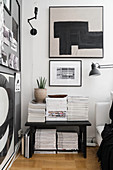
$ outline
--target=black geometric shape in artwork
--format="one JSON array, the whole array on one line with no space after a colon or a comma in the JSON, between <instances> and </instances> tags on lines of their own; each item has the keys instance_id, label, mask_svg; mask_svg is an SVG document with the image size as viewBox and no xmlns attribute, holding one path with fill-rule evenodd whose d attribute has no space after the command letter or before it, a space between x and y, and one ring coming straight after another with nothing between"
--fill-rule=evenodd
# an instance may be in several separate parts
<instances>
[{"instance_id":1,"label":"black geometric shape in artwork","mask_svg":"<svg viewBox=\"0 0 113 170\"><path fill-rule=\"evenodd\" d=\"M74 45L78 45L78 49L97 49L95 48L102 49L103 47L103 33L102 31L98 32L89 32L88 29L88 22L72 22L67 21L69 22L54 22L54 38L59 38L59 49L60 55L71 55L71 46Z\"/></svg>"}]
</instances>

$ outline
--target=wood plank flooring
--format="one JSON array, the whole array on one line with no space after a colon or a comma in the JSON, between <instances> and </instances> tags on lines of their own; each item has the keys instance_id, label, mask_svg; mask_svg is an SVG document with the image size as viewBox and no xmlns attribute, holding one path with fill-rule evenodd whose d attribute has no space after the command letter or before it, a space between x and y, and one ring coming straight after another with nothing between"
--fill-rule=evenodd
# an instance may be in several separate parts
<instances>
[{"instance_id":1,"label":"wood plank flooring","mask_svg":"<svg viewBox=\"0 0 113 170\"><path fill-rule=\"evenodd\" d=\"M77 154L34 154L32 158L28 159L23 157L24 156L19 156L16 161L15 161L10 169L11 170L100 170L100 166L98 162L98 158L96 157L96 153L98 149L98 147L87 147L87 157L88 158L84 159L81 153Z\"/></svg>"}]
</instances>

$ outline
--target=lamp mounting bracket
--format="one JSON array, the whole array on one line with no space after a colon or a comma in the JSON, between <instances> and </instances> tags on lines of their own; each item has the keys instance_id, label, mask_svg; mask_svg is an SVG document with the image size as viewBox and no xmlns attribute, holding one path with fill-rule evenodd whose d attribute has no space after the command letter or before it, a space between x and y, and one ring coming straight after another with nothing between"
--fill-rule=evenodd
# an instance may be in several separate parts
<instances>
[{"instance_id":1,"label":"lamp mounting bracket","mask_svg":"<svg viewBox=\"0 0 113 170\"><path fill-rule=\"evenodd\" d=\"M35 29L34 28L31 23L30 21L34 19L37 19L38 9L36 6L34 9L34 12L35 16L30 18L27 20L32 29L31 30L30 32L32 35L36 35L37 34L37 30Z\"/></svg>"}]
</instances>

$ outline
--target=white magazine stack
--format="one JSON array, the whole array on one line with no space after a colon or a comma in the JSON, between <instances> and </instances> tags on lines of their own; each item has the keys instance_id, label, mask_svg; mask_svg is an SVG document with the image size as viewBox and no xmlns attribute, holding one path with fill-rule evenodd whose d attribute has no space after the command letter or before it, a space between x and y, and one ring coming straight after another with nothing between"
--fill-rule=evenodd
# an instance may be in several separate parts
<instances>
[{"instance_id":1,"label":"white magazine stack","mask_svg":"<svg viewBox=\"0 0 113 170\"><path fill-rule=\"evenodd\" d=\"M56 129L37 129L35 135L35 149L38 150L56 150Z\"/></svg>"},{"instance_id":2,"label":"white magazine stack","mask_svg":"<svg viewBox=\"0 0 113 170\"><path fill-rule=\"evenodd\" d=\"M45 122L45 112L46 104L42 103L43 104L39 103L34 103L30 102L28 106L28 122Z\"/></svg>"},{"instance_id":3,"label":"white magazine stack","mask_svg":"<svg viewBox=\"0 0 113 170\"><path fill-rule=\"evenodd\" d=\"M88 97L80 96L69 96L68 99L68 112L67 110L68 121L83 121L88 120L88 111L89 99Z\"/></svg>"},{"instance_id":4,"label":"white magazine stack","mask_svg":"<svg viewBox=\"0 0 113 170\"><path fill-rule=\"evenodd\" d=\"M58 138L58 149L61 150L78 150L78 134L74 132L57 132Z\"/></svg>"},{"instance_id":5,"label":"white magazine stack","mask_svg":"<svg viewBox=\"0 0 113 170\"><path fill-rule=\"evenodd\" d=\"M67 119L67 97L61 98L48 98L50 97L46 98L46 121L66 121Z\"/></svg>"}]
</instances>

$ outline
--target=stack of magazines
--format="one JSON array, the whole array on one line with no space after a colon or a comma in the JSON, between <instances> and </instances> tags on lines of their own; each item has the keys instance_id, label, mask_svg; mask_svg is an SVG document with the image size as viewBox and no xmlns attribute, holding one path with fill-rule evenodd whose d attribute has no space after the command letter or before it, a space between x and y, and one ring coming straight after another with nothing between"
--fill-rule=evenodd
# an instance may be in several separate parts
<instances>
[{"instance_id":1,"label":"stack of magazines","mask_svg":"<svg viewBox=\"0 0 113 170\"><path fill-rule=\"evenodd\" d=\"M28 122L45 122L45 110L46 106L43 102L42 104L40 103L34 103L30 102L28 106Z\"/></svg>"},{"instance_id":2,"label":"stack of magazines","mask_svg":"<svg viewBox=\"0 0 113 170\"><path fill-rule=\"evenodd\" d=\"M61 98L48 98L50 97L46 98L46 120L49 121L63 121L67 120L67 97Z\"/></svg>"},{"instance_id":3,"label":"stack of magazines","mask_svg":"<svg viewBox=\"0 0 113 170\"><path fill-rule=\"evenodd\" d=\"M78 150L78 134L74 132L57 132L58 138L58 149L61 150Z\"/></svg>"},{"instance_id":4,"label":"stack of magazines","mask_svg":"<svg viewBox=\"0 0 113 170\"><path fill-rule=\"evenodd\" d=\"M56 150L56 129L37 129L35 135L35 149L38 150L42 150L40 149L45 150Z\"/></svg>"},{"instance_id":5,"label":"stack of magazines","mask_svg":"<svg viewBox=\"0 0 113 170\"><path fill-rule=\"evenodd\" d=\"M88 120L88 106L89 104L88 97L76 96L69 96L68 99L68 114L67 112L68 117L68 121L81 121Z\"/></svg>"}]
</instances>

